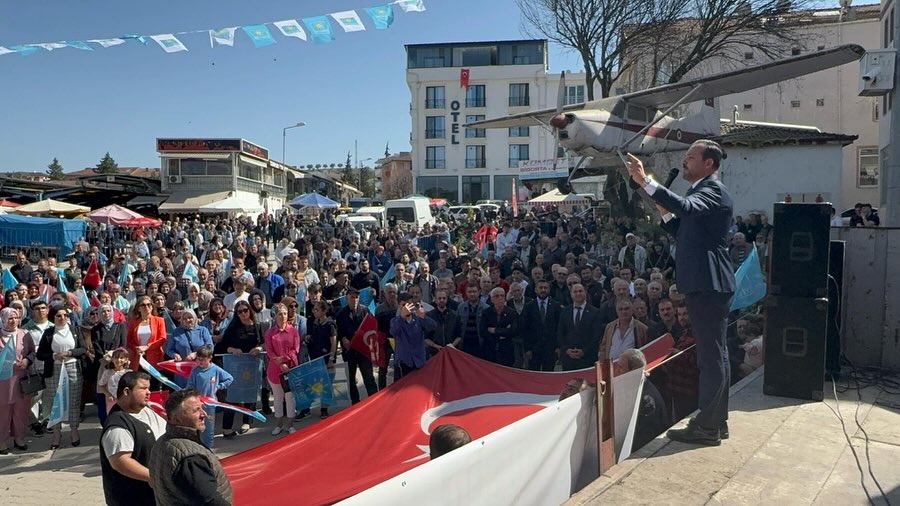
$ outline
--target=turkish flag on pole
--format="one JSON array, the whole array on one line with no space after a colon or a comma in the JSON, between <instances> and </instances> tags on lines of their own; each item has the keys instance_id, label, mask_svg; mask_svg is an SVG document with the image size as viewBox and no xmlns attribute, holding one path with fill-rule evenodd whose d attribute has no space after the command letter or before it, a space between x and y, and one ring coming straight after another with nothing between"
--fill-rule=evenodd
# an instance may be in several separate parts
<instances>
[{"instance_id":1,"label":"turkish flag on pole","mask_svg":"<svg viewBox=\"0 0 900 506\"><path fill-rule=\"evenodd\" d=\"M371 363L380 367L385 367L384 341L386 336L377 330L378 327L376 318L370 314L366 314L365 318L351 340L350 347L369 359Z\"/></svg>"},{"instance_id":2,"label":"turkish flag on pole","mask_svg":"<svg viewBox=\"0 0 900 506\"><path fill-rule=\"evenodd\" d=\"M102 282L96 258L91 261L91 262L85 273L83 280L83 285L90 290L96 290L100 286Z\"/></svg>"},{"instance_id":3,"label":"turkish flag on pole","mask_svg":"<svg viewBox=\"0 0 900 506\"><path fill-rule=\"evenodd\" d=\"M464 88L468 88L469 84L470 70L469 68L462 68L460 71L460 86Z\"/></svg>"},{"instance_id":4,"label":"turkish flag on pole","mask_svg":"<svg viewBox=\"0 0 900 506\"><path fill-rule=\"evenodd\" d=\"M511 199L512 213L513 217L518 217L518 204L517 189L516 180L514 177L511 182L512 186L512 193Z\"/></svg>"}]
</instances>

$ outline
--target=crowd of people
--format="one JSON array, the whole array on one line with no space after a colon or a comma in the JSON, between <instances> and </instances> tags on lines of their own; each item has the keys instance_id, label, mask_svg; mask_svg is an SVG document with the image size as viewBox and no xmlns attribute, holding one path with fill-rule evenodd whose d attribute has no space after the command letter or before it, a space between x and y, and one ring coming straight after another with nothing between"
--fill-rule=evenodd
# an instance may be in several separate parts
<instances>
[{"instance_id":1,"label":"crowd of people","mask_svg":"<svg viewBox=\"0 0 900 506\"><path fill-rule=\"evenodd\" d=\"M645 220L556 214L512 216L506 209L496 220L458 223L452 233L444 223L418 230L405 224L367 229L338 224L327 214L310 223L295 215L205 220L177 217L156 228L135 230L124 244L112 241L116 231L105 227L74 245L74 253L63 259L48 258L32 266L22 253L8 270L18 283L3 294L4 317L1 344L16 343L16 377L0 389L14 409L1 411L12 420L0 428L0 452L7 452L10 430L15 448L22 450L28 429L35 435L43 434L60 374L67 374L71 404L64 423L70 427L72 446L80 444L78 427L85 415L85 404L93 403L102 424L113 407L122 375L138 368L141 356L153 365L165 360L197 362L190 378L173 377L180 386L192 387L209 396L221 395L233 378L220 368L223 354L262 354L266 363L260 400L245 406L276 415L274 434L293 431L293 420L311 416L309 409L295 409L292 396L282 385L282 374L300 363L322 357L331 369L341 356L348 369L350 402L359 402L358 373L369 396L387 385L390 374L350 347L350 342L369 310L359 303L359 292L369 288L375 296L378 328L394 340L385 352L393 358L393 379L412 373L448 345L498 364L540 371L587 368L599 359L617 359L626 349L637 348L668 332L679 350L691 348L691 327L675 277L674 242L662 229ZM696 367L687 360L674 361L653 377L673 420L696 407ZM747 222L735 219L730 255L737 269L755 243L762 259L772 226L755 215ZM759 364L757 320L735 332L731 359L747 366L734 369L736 378ZM16 383L31 372L44 377L43 394L23 395ZM230 411L223 416L222 434L228 438L247 432L252 421L245 416L237 427ZM211 448L215 415L208 411L202 441ZM62 444L60 426L52 430L54 448ZM328 406L320 406L319 417L328 417Z\"/></svg>"}]
</instances>

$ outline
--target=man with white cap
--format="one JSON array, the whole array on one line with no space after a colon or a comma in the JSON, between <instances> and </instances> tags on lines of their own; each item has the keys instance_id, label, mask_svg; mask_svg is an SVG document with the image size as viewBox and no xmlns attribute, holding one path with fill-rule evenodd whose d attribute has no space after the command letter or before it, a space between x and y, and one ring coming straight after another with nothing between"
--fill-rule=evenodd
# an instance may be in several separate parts
<instances>
[{"instance_id":1,"label":"man with white cap","mask_svg":"<svg viewBox=\"0 0 900 506\"><path fill-rule=\"evenodd\" d=\"M636 235L632 233L628 233L625 237L626 241L626 245L619 251L618 259L623 267L628 267L632 269L635 277L641 276L645 272L647 259L647 253L645 248L638 244L638 239Z\"/></svg>"}]
</instances>

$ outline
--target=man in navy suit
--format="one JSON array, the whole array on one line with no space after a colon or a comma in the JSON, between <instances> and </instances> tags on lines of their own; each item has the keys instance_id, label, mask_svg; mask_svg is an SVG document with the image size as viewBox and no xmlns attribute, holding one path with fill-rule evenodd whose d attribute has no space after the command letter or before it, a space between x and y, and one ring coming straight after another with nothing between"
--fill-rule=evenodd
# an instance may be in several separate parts
<instances>
[{"instance_id":1,"label":"man in navy suit","mask_svg":"<svg viewBox=\"0 0 900 506\"><path fill-rule=\"evenodd\" d=\"M721 444L721 438L727 438L728 396L730 377L726 333L729 302L735 288L734 272L729 258L727 235L733 214L733 201L727 189L717 176L721 160L725 158L725 153L717 143L700 139L689 148L682 163L682 177L692 185L684 197L680 197L647 177L640 160L629 153L627 168L633 180L640 184L655 202L663 218L662 227L676 238L676 275L679 291L684 294L697 345L697 361L700 372L699 387L699 414L683 429L668 430L667 437L677 441L714 446Z\"/></svg>"},{"instance_id":2,"label":"man in navy suit","mask_svg":"<svg viewBox=\"0 0 900 506\"><path fill-rule=\"evenodd\" d=\"M557 330L557 336L560 353L560 362L564 371L574 370L592 367L597 361L602 331L600 311L587 303L587 292L582 284L576 283L570 289L572 305L561 308Z\"/></svg>"}]
</instances>

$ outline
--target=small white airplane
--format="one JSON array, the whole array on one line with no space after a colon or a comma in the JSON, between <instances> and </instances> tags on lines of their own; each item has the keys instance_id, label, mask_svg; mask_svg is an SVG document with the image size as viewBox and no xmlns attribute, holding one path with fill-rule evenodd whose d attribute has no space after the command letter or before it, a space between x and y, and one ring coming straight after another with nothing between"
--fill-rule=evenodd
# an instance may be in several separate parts
<instances>
[{"instance_id":1,"label":"small white airplane","mask_svg":"<svg viewBox=\"0 0 900 506\"><path fill-rule=\"evenodd\" d=\"M720 120L713 103L716 97L754 89L859 60L866 51L859 45L849 44L751 67L578 104L565 105L565 72L561 76L556 108L531 111L467 124L471 128L505 128L521 126L541 126L552 128L557 142L569 153L581 157L564 184L567 188L573 176L588 157L602 159L617 155L624 162L624 152L647 156L662 152L686 150L694 141L718 136ZM679 106L696 101L704 101L698 112L678 117L671 115Z\"/></svg>"}]
</instances>

